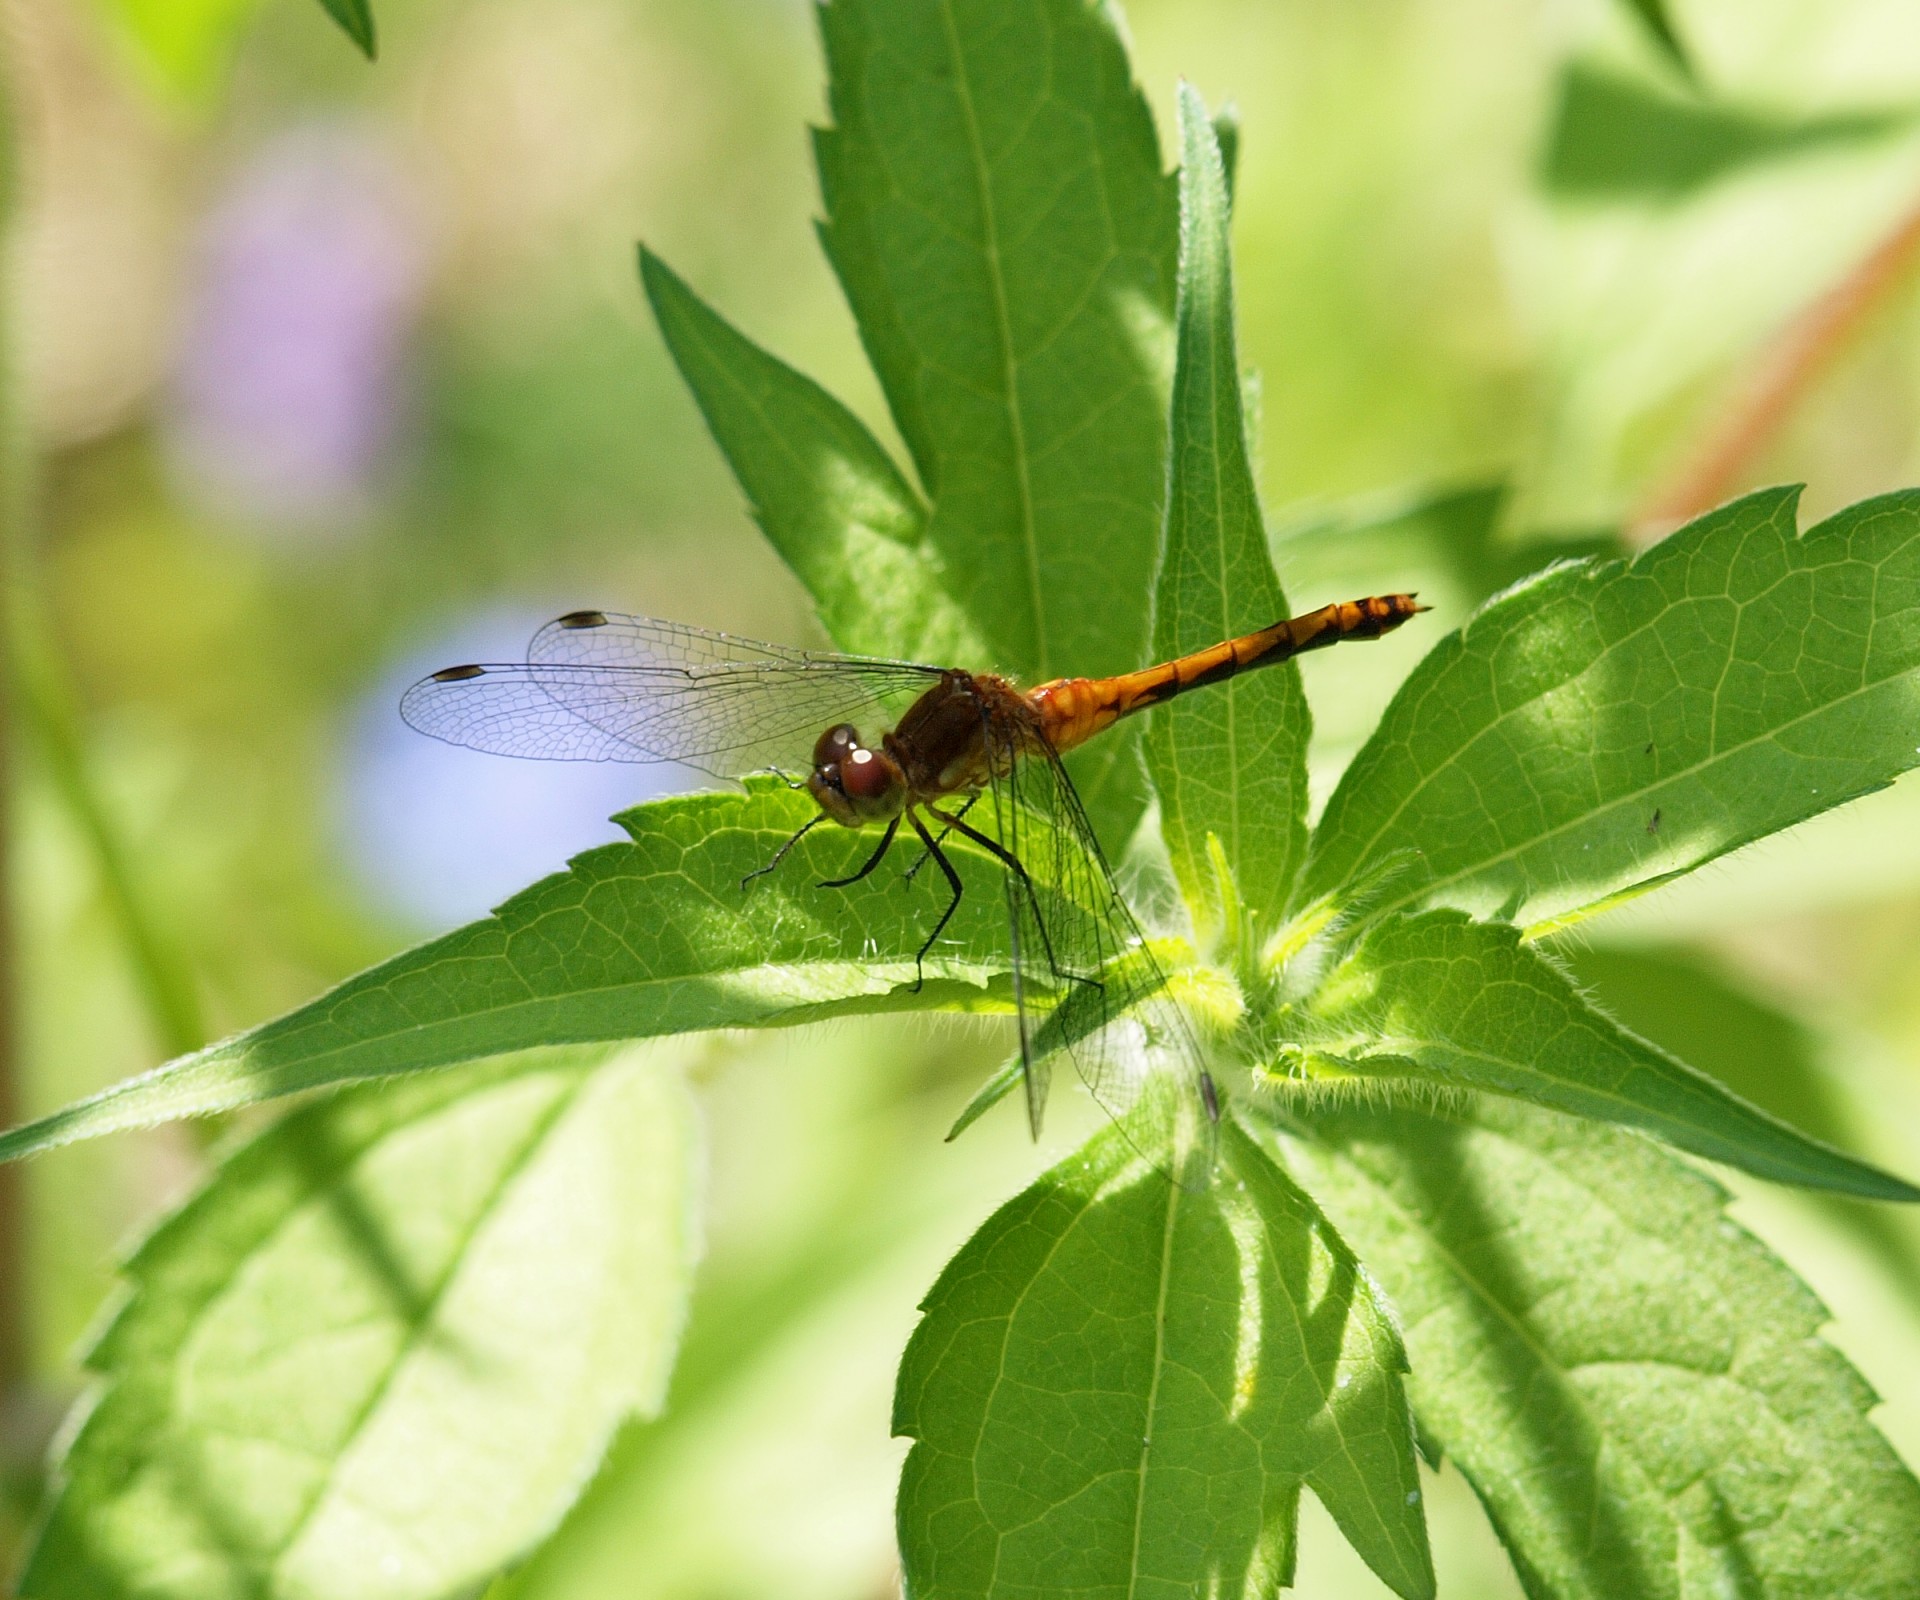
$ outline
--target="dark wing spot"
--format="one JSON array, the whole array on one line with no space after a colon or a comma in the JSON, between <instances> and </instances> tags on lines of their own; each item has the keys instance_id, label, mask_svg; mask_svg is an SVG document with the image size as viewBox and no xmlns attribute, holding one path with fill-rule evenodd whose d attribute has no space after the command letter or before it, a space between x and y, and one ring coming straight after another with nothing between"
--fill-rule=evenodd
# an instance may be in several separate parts
<instances>
[{"instance_id":1,"label":"dark wing spot","mask_svg":"<svg viewBox=\"0 0 1920 1600\"><path fill-rule=\"evenodd\" d=\"M1657 808L1653 811L1645 829L1649 835L1657 835L1660 829L1662 818L1661 810Z\"/></svg>"},{"instance_id":2,"label":"dark wing spot","mask_svg":"<svg viewBox=\"0 0 1920 1600\"><path fill-rule=\"evenodd\" d=\"M557 619L557 626L572 630L590 629L605 626L608 620L606 614L597 610L580 610L565 614Z\"/></svg>"},{"instance_id":3,"label":"dark wing spot","mask_svg":"<svg viewBox=\"0 0 1920 1600\"><path fill-rule=\"evenodd\" d=\"M484 675L487 669L481 665L467 664L443 669L432 674L432 682L450 682L471 679Z\"/></svg>"}]
</instances>

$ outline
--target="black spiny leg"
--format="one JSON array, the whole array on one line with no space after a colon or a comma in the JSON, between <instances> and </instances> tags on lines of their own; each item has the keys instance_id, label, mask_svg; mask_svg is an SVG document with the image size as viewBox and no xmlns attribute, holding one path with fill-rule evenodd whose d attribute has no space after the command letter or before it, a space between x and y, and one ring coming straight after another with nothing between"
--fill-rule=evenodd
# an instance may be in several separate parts
<instances>
[{"instance_id":1,"label":"black spiny leg","mask_svg":"<svg viewBox=\"0 0 1920 1600\"><path fill-rule=\"evenodd\" d=\"M1055 955L1044 917L1040 915L1037 892L1029 873L1018 857L998 842L962 821L959 813L948 814L930 806L928 810L952 830L960 833L991 853L1018 879L1029 899L1051 972L1059 979L1097 988L1104 987L1099 979L1062 970Z\"/></svg>"},{"instance_id":2,"label":"black spiny leg","mask_svg":"<svg viewBox=\"0 0 1920 1600\"><path fill-rule=\"evenodd\" d=\"M903 882L910 883L931 858L931 852L923 850L919 857L904 875ZM978 791L967 798L954 814L955 819L964 817L981 796ZM948 822L935 837L935 843L944 843L953 826Z\"/></svg>"},{"instance_id":3,"label":"black spiny leg","mask_svg":"<svg viewBox=\"0 0 1920 1600\"><path fill-rule=\"evenodd\" d=\"M888 824L884 833L875 849L863 865L854 873L842 879L822 881L817 887L828 888L844 888L863 879L875 870L890 848L898 831L900 819L897 814Z\"/></svg>"},{"instance_id":4,"label":"black spiny leg","mask_svg":"<svg viewBox=\"0 0 1920 1600\"><path fill-rule=\"evenodd\" d=\"M747 874L740 880L743 894L753 880L775 871L781 863L799 841L813 828L826 819L826 814L822 812L812 818L782 844L766 865Z\"/></svg>"},{"instance_id":5,"label":"black spiny leg","mask_svg":"<svg viewBox=\"0 0 1920 1600\"><path fill-rule=\"evenodd\" d=\"M952 898L916 955L916 979L912 990L917 993L924 983L923 960L959 907L963 893L963 886L959 874L915 812L908 811L908 819L926 848L927 856L939 866L952 891Z\"/></svg>"}]
</instances>

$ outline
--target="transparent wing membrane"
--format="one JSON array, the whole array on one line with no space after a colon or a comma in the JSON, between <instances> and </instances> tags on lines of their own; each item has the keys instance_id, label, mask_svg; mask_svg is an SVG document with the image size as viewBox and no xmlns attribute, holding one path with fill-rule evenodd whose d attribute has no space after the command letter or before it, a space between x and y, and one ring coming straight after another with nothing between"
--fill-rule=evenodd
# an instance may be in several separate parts
<instances>
[{"instance_id":1,"label":"transparent wing membrane","mask_svg":"<svg viewBox=\"0 0 1920 1600\"><path fill-rule=\"evenodd\" d=\"M727 777L772 767L803 769L818 733L840 722L883 721L896 706L940 677L937 668L791 649L658 620L595 612L574 614L546 626L534 637L526 662L448 668L415 684L402 699L401 715L415 729L447 742L498 754L549 760L677 762Z\"/></svg>"},{"instance_id":2,"label":"transparent wing membrane","mask_svg":"<svg viewBox=\"0 0 1920 1600\"><path fill-rule=\"evenodd\" d=\"M570 613L538 631L523 662L450 667L414 685L402 699L401 714L413 728L448 742L505 755L558 760L677 762L727 777L772 768L803 770L821 733L850 722L875 746L910 702L941 682L979 705L984 751L975 750L964 709L960 749L947 748L950 731L901 736L933 772L984 753L992 804L959 819L969 793L922 778L910 806L927 808L935 839L943 825L994 850L1005 869L1012 974L1030 1119L1039 1132L1054 1056L1066 1056L1090 1092L1144 1155L1189 1187L1208 1181L1216 1118L1211 1087L1184 1015L1165 996L1166 978L1122 897L1038 711L1000 684L917 664L799 650L658 620L597 612Z\"/></svg>"},{"instance_id":3,"label":"transparent wing membrane","mask_svg":"<svg viewBox=\"0 0 1920 1600\"><path fill-rule=\"evenodd\" d=\"M1069 776L1038 730L989 727L996 747L992 788L994 826L1003 847L1025 870L1007 876L1013 962L1029 1116L1038 1135L1055 1055L1066 1057L1094 1099L1147 1157L1189 1187L1203 1187L1211 1175L1217 1130L1203 1059L1182 1012L1166 995L1167 978L1121 894ZM1029 1026L1030 995L1037 986L1056 995L1055 1008L1036 1029Z\"/></svg>"}]
</instances>

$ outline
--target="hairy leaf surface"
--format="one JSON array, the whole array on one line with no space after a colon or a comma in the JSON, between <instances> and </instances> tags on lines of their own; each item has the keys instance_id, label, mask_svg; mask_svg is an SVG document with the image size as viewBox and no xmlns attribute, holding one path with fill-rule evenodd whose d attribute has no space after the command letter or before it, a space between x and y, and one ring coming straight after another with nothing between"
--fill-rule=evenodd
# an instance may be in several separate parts
<instances>
[{"instance_id":1,"label":"hairy leaf surface","mask_svg":"<svg viewBox=\"0 0 1920 1600\"><path fill-rule=\"evenodd\" d=\"M827 216L821 233L933 510L928 535L948 589L985 638L991 665L1030 681L1137 667L1148 641L1147 601L1164 491L1165 407L1176 229L1173 182L1162 173L1153 124L1108 11L1085 0L835 0L821 9L834 125L815 140ZM1122 848L1146 802L1133 729L1121 729L1090 746L1073 763L1085 800L1110 849Z\"/></svg>"},{"instance_id":2,"label":"hairy leaf surface","mask_svg":"<svg viewBox=\"0 0 1920 1600\"><path fill-rule=\"evenodd\" d=\"M492 916L374 967L283 1017L0 1137L0 1160L110 1131L246 1104L317 1086L417 1070L540 1045L656 1036L711 1028L783 1025L833 1015L896 1009L1008 1009L1004 992L986 987L1005 969L1006 915L998 864L969 848L947 846L971 887L929 963L925 989L914 994L914 955L945 902L945 885L926 872L907 891L891 863L848 891L817 889L819 880L853 873L877 842L869 834L817 827L769 877L741 886L817 809L776 782L761 780L744 795L701 794L660 802L623 815L633 842L599 847L510 900Z\"/></svg>"},{"instance_id":3,"label":"hairy leaf surface","mask_svg":"<svg viewBox=\"0 0 1920 1600\"><path fill-rule=\"evenodd\" d=\"M1166 531L1156 580L1152 654L1161 661L1266 626L1288 614L1273 568L1248 453L1233 313L1228 188L1216 135L1197 92L1182 86L1181 248ZM1308 711L1297 665L1289 662L1197 690L1151 713L1146 749L1169 853L1188 903L1205 923L1221 916L1207 836L1218 837L1241 894L1259 925L1281 912L1306 840Z\"/></svg>"},{"instance_id":4,"label":"hairy leaf surface","mask_svg":"<svg viewBox=\"0 0 1920 1600\"><path fill-rule=\"evenodd\" d=\"M297 1111L233 1154L196 1197L157 1230L127 1266L133 1292L88 1358L103 1390L60 1464L57 1494L21 1591L45 1599L433 1600L483 1580L544 1537L576 1495L620 1420L661 1406L690 1284L698 1125L678 1068L655 1049L547 1051L389 1086L363 1086Z\"/></svg>"},{"instance_id":5,"label":"hairy leaf surface","mask_svg":"<svg viewBox=\"0 0 1920 1600\"><path fill-rule=\"evenodd\" d=\"M1851 1049L1830 1050L1807 1023L1757 996L1700 952L1680 947L1586 948L1563 952L1569 969L1584 991L1631 1030L1705 1072L1747 1100L1827 1144L1857 1150L1867 1129L1862 1121L1866 1107L1848 1093L1836 1069L1851 1060ZM1829 1193L1817 1196L1827 1215L1877 1258L1889 1281L1901 1289L1911 1304L1920 1306L1920 1247L1904 1215L1883 1205ZM1897 1135L1894 1125L1879 1131Z\"/></svg>"},{"instance_id":6,"label":"hairy leaf surface","mask_svg":"<svg viewBox=\"0 0 1920 1600\"><path fill-rule=\"evenodd\" d=\"M1920 1200L1920 1191L1792 1128L1592 1009L1560 969L1505 924L1475 923L1457 912L1439 911L1377 922L1337 967L1309 1005L1309 1016L1326 1032L1316 1045L1362 1076L1405 1077L1439 1087L1483 1089L1651 1132L1683 1148L1777 1181L1885 1200Z\"/></svg>"},{"instance_id":7,"label":"hairy leaf surface","mask_svg":"<svg viewBox=\"0 0 1920 1600\"><path fill-rule=\"evenodd\" d=\"M1398 869L1378 911L1441 903L1530 925L1576 917L1888 783L1920 761L1920 492L1869 499L1797 535L1795 489L1774 489L1731 502L1630 561L1580 562L1555 569L1497 599L1420 663L1335 791L1313 841L1302 902L1391 862Z\"/></svg>"},{"instance_id":8,"label":"hairy leaf surface","mask_svg":"<svg viewBox=\"0 0 1920 1600\"><path fill-rule=\"evenodd\" d=\"M1402 1596L1433 1593L1398 1337L1366 1274L1314 1206L1231 1121L1223 1129L1220 1181L1200 1195L1171 1185L1110 1128L994 1215L941 1275L901 1366L894 1429L915 1439L900 1486L899 1521L909 1592L926 1597L1072 1594L1083 1597L1268 1596L1292 1578L1299 1485L1309 1484L1376 1572Z\"/></svg>"},{"instance_id":9,"label":"hairy leaf surface","mask_svg":"<svg viewBox=\"0 0 1920 1600\"><path fill-rule=\"evenodd\" d=\"M1414 1405L1424 1440L1449 1455L1481 1496L1531 1595L1543 1600L1671 1600L1703 1595L1896 1597L1920 1592L1920 1488L1866 1416L1876 1398L1843 1358L1817 1336L1826 1310L1776 1258L1725 1215L1723 1191L1637 1135L1491 1099L1459 1116L1351 1109L1314 1118L1312 1140L1286 1140L1288 1155L1390 1294L1405 1321Z\"/></svg>"}]
</instances>

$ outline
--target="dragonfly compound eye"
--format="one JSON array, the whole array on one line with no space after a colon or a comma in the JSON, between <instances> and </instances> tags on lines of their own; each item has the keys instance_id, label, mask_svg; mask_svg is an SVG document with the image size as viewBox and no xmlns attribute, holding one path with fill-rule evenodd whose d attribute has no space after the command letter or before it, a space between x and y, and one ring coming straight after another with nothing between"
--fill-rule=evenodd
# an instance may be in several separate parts
<instances>
[{"instance_id":1,"label":"dragonfly compound eye","mask_svg":"<svg viewBox=\"0 0 1920 1600\"><path fill-rule=\"evenodd\" d=\"M843 723L830 728L819 737L814 748L813 763L816 767L836 766L850 753L860 747L859 735L852 725Z\"/></svg>"},{"instance_id":2,"label":"dragonfly compound eye","mask_svg":"<svg viewBox=\"0 0 1920 1600\"><path fill-rule=\"evenodd\" d=\"M893 788L898 775L892 763L870 750L857 748L852 750L840 764L841 787L848 797L855 802L873 802L885 798Z\"/></svg>"}]
</instances>

